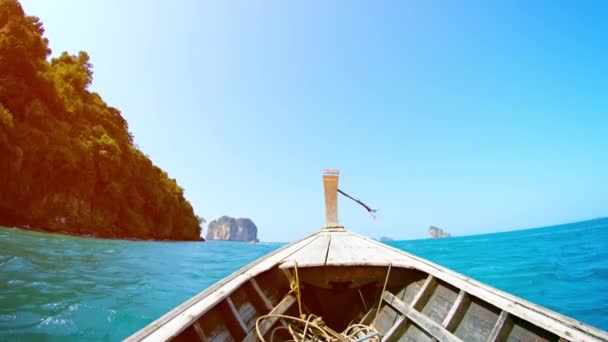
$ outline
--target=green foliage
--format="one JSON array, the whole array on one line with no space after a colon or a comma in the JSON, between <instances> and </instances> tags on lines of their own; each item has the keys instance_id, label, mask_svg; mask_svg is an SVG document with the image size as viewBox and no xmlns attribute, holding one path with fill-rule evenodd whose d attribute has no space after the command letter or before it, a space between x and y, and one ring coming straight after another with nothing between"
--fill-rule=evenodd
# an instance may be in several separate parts
<instances>
[{"instance_id":1,"label":"green foliage","mask_svg":"<svg viewBox=\"0 0 608 342\"><path fill-rule=\"evenodd\" d=\"M73 56L65 52L58 57L46 60L50 53L42 25L37 18L26 16L17 0L0 0L0 171L0 225L28 225L36 228L107 237L188 240L198 240L203 219L195 215L178 184L133 145L133 139L119 110L107 105L99 95L88 90L93 74L89 56L85 51Z\"/></svg>"},{"instance_id":2,"label":"green foliage","mask_svg":"<svg viewBox=\"0 0 608 342\"><path fill-rule=\"evenodd\" d=\"M6 128L10 128L12 129L14 127L13 116L8 109L6 109L0 102L0 125L2 125Z\"/></svg>"}]
</instances>

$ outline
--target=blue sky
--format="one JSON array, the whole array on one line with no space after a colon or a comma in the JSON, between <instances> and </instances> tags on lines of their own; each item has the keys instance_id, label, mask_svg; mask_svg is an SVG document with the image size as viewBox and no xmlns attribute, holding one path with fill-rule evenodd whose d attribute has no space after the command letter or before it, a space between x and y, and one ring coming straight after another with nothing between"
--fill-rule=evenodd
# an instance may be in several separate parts
<instances>
[{"instance_id":1,"label":"blue sky","mask_svg":"<svg viewBox=\"0 0 608 342\"><path fill-rule=\"evenodd\" d=\"M72 53L84 50L90 54L95 71L93 87L110 105L121 109L140 148L183 187L196 212L208 220L224 215L251 218L259 226L262 241L289 241L319 229L325 223L320 169L340 168L340 188L382 210L374 222L364 210L348 200L340 199L340 221L350 230L373 237L385 235L400 239L424 238L428 225L436 225L458 236L562 223L608 215L608 45L608 2L552 2L318 1L140 1L20 0L27 13L41 18L54 55L66 50Z\"/></svg>"}]
</instances>

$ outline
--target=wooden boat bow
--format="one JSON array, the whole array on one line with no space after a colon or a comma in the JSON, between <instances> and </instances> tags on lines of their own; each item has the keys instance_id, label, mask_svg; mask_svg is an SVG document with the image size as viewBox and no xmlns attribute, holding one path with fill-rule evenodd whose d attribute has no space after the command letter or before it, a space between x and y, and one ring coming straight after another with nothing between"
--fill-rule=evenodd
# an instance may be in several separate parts
<instances>
[{"instance_id":1,"label":"wooden boat bow","mask_svg":"<svg viewBox=\"0 0 608 342\"><path fill-rule=\"evenodd\" d=\"M338 183L338 171L328 170L323 172L326 208L326 224L321 230L281 248L255 261L193 297L126 339L126 341L159 341L174 340L217 341L260 340L260 335L266 340L285 340L290 338L285 332L289 326L286 317L300 317L300 311L322 317L323 322L334 332L346 331L355 323L372 328L378 335L370 338L391 341L608 341L608 333L494 288L411 254L346 230L338 223L336 194Z\"/></svg>"}]
</instances>

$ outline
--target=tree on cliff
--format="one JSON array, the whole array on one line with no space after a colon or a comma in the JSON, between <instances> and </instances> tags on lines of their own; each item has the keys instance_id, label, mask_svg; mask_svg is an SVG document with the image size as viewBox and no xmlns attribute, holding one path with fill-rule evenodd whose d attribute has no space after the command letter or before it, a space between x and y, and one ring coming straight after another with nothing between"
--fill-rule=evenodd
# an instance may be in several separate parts
<instances>
[{"instance_id":1,"label":"tree on cliff","mask_svg":"<svg viewBox=\"0 0 608 342\"><path fill-rule=\"evenodd\" d=\"M195 215L190 204L184 197L182 188L135 147L127 123L118 110L107 105L98 94L88 90L93 74L88 54L84 51L75 56L65 52L49 61L48 40L43 37L44 30L38 18L25 15L21 6L16 0L0 0L0 225L25 225L48 230L108 237L199 240L201 219Z\"/></svg>"}]
</instances>

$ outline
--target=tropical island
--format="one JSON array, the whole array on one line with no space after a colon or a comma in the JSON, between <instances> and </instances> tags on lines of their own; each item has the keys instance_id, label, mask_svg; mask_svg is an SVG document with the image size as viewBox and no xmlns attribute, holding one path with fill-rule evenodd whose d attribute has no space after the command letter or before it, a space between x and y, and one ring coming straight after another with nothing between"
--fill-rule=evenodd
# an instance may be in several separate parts
<instances>
[{"instance_id":1,"label":"tropical island","mask_svg":"<svg viewBox=\"0 0 608 342\"><path fill-rule=\"evenodd\" d=\"M251 219L247 218L235 218L227 216L224 216L212 221L208 225L208 230L206 236L207 240L223 240L238 241L257 242L259 241L257 235L258 229Z\"/></svg>"},{"instance_id":2,"label":"tropical island","mask_svg":"<svg viewBox=\"0 0 608 342\"><path fill-rule=\"evenodd\" d=\"M444 238L451 237L451 234L447 232L446 232L440 228L434 226L430 226L428 229L428 232L431 238Z\"/></svg>"},{"instance_id":3,"label":"tropical island","mask_svg":"<svg viewBox=\"0 0 608 342\"><path fill-rule=\"evenodd\" d=\"M196 216L191 205L184 197L183 189L134 145L127 123L119 110L106 104L100 95L88 89L92 81L92 65L86 52L71 55L66 52L48 60L51 51L40 19L26 15L17 0L0 0L0 171L0 225L98 237L176 240L200 240L202 218Z\"/></svg>"}]
</instances>

